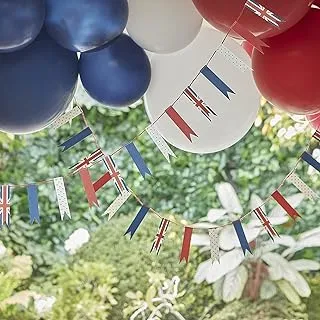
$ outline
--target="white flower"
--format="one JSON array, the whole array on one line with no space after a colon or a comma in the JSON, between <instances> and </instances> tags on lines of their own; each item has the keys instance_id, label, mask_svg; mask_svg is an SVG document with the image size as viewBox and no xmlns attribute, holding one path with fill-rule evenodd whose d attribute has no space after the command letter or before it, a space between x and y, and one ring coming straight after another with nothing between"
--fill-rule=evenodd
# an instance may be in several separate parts
<instances>
[{"instance_id":1,"label":"white flower","mask_svg":"<svg viewBox=\"0 0 320 320\"><path fill-rule=\"evenodd\" d=\"M50 297L40 296L36 298L35 299L34 303L36 312L40 315L42 315L48 312L50 312L53 306L56 301L56 298L52 296Z\"/></svg>"},{"instance_id":2,"label":"white flower","mask_svg":"<svg viewBox=\"0 0 320 320\"><path fill-rule=\"evenodd\" d=\"M75 254L78 249L79 249L86 243L90 240L90 236L88 231L86 229L82 228L80 228L73 232L65 242L64 248L70 254Z\"/></svg>"}]
</instances>

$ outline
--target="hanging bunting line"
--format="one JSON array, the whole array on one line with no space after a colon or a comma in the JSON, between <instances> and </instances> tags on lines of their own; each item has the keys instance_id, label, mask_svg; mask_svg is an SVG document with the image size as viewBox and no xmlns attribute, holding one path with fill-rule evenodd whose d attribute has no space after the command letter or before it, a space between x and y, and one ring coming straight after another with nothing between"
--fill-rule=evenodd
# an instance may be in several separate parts
<instances>
[{"instance_id":1,"label":"hanging bunting line","mask_svg":"<svg viewBox=\"0 0 320 320\"><path fill-rule=\"evenodd\" d=\"M80 175L83 186L89 205L90 208L94 205L98 207L99 207L98 201L91 178L88 168L81 168L79 171L79 175Z\"/></svg>"},{"instance_id":2,"label":"hanging bunting line","mask_svg":"<svg viewBox=\"0 0 320 320\"><path fill-rule=\"evenodd\" d=\"M37 185L32 184L34 185L29 185L27 188L28 198L29 206L30 222L32 225L35 221L36 222L40 224L40 216L38 200L38 189Z\"/></svg>"},{"instance_id":3,"label":"hanging bunting line","mask_svg":"<svg viewBox=\"0 0 320 320\"><path fill-rule=\"evenodd\" d=\"M243 251L244 256L247 250L248 251L252 254L252 253L251 249L244 232L241 221L239 220L233 222L233 225L239 240L241 247Z\"/></svg>"},{"instance_id":4,"label":"hanging bunting line","mask_svg":"<svg viewBox=\"0 0 320 320\"><path fill-rule=\"evenodd\" d=\"M259 3L253 0L247 0L245 4L246 7L255 14L260 17L264 20L270 24L279 28L279 23L283 22L283 19L271 11L269 10Z\"/></svg>"},{"instance_id":5,"label":"hanging bunting line","mask_svg":"<svg viewBox=\"0 0 320 320\"><path fill-rule=\"evenodd\" d=\"M279 235L275 229L274 229L269 220L261 208L260 207L256 209L255 208L254 212L257 217L260 221L261 223L264 227L268 234L270 238L274 241L274 237L278 236L279 238Z\"/></svg>"},{"instance_id":6,"label":"hanging bunting line","mask_svg":"<svg viewBox=\"0 0 320 320\"><path fill-rule=\"evenodd\" d=\"M56 130L76 117L82 114L82 111L80 107L76 106L72 108L73 109L59 117L52 125L51 127Z\"/></svg>"},{"instance_id":7,"label":"hanging bunting line","mask_svg":"<svg viewBox=\"0 0 320 320\"><path fill-rule=\"evenodd\" d=\"M146 216L150 209L150 208L147 207L143 205L142 206L134 219L128 228L124 235L130 234L130 239L132 239L132 238L142 222Z\"/></svg>"},{"instance_id":8,"label":"hanging bunting line","mask_svg":"<svg viewBox=\"0 0 320 320\"><path fill-rule=\"evenodd\" d=\"M122 206L129 198L131 194L132 193L128 191L121 194L120 194L102 215L103 216L108 216L108 220L112 220L111 219L117 212Z\"/></svg>"},{"instance_id":9,"label":"hanging bunting line","mask_svg":"<svg viewBox=\"0 0 320 320\"><path fill-rule=\"evenodd\" d=\"M241 25L237 22L233 25L232 29L240 36L244 39L246 40L252 45L259 51L262 53L264 53L263 51L263 47L269 47L265 42L258 38L248 30Z\"/></svg>"},{"instance_id":10,"label":"hanging bunting line","mask_svg":"<svg viewBox=\"0 0 320 320\"><path fill-rule=\"evenodd\" d=\"M74 173L75 173L83 167L89 167L95 163L97 161L103 157L103 151L99 148L90 154L90 155L71 167L70 168L73 172Z\"/></svg>"},{"instance_id":11,"label":"hanging bunting line","mask_svg":"<svg viewBox=\"0 0 320 320\"><path fill-rule=\"evenodd\" d=\"M151 252L155 251L157 254L158 255L165 237L167 231L169 226L170 222L169 220L163 218L160 223L159 228L154 241L152 245Z\"/></svg>"},{"instance_id":12,"label":"hanging bunting line","mask_svg":"<svg viewBox=\"0 0 320 320\"><path fill-rule=\"evenodd\" d=\"M277 203L284 209L293 220L296 220L299 216L301 219L301 217L297 211L289 204L287 200L283 197L279 191L275 191L272 195L272 196Z\"/></svg>"},{"instance_id":13,"label":"hanging bunting line","mask_svg":"<svg viewBox=\"0 0 320 320\"><path fill-rule=\"evenodd\" d=\"M184 230L184 234L182 246L180 254L180 263L184 260L185 260L187 264L189 261L190 249L192 236L193 232L193 228L187 227L185 227Z\"/></svg>"},{"instance_id":14,"label":"hanging bunting line","mask_svg":"<svg viewBox=\"0 0 320 320\"><path fill-rule=\"evenodd\" d=\"M66 214L71 220L71 215L67 197L64 181L63 177L59 177L54 179L54 185L56 193L58 203L61 219L61 221L63 221Z\"/></svg>"},{"instance_id":15,"label":"hanging bunting line","mask_svg":"<svg viewBox=\"0 0 320 320\"><path fill-rule=\"evenodd\" d=\"M307 197L312 200L316 200L318 197L318 196L304 181L299 178L297 174L293 173L288 177L288 179L287 180L294 185L298 189Z\"/></svg>"},{"instance_id":16,"label":"hanging bunting line","mask_svg":"<svg viewBox=\"0 0 320 320\"><path fill-rule=\"evenodd\" d=\"M210 117L211 113L212 114L216 116L218 115L208 106L206 104L197 94L191 87L191 85L184 90L184 94L193 104L197 109L201 111L201 112L210 122L212 121Z\"/></svg>"},{"instance_id":17,"label":"hanging bunting line","mask_svg":"<svg viewBox=\"0 0 320 320\"><path fill-rule=\"evenodd\" d=\"M320 131L316 130L316 131L313 136L313 138L314 138L320 142Z\"/></svg>"},{"instance_id":18,"label":"hanging bunting line","mask_svg":"<svg viewBox=\"0 0 320 320\"><path fill-rule=\"evenodd\" d=\"M93 134L92 133L91 128L87 127L86 128L66 141L59 145L59 147L62 147L62 152L69 150L71 148L77 144L82 141L89 136Z\"/></svg>"},{"instance_id":19,"label":"hanging bunting line","mask_svg":"<svg viewBox=\"0 0 320 320\"><path fill-rule=\"evenodd\" d=\"M228 99L230 100L229 93L235 94L235 92L220 78L206 65L201 70L201 74L212 84Z\"/></svg>"},{"instance_id":20,"label":"hanging bunting line","mask_svg":"<svg viewBox=\"0 0 320 320\"><path fill-rule=\"evenodd\" d=\"M320 164L317 160L312 157L312 155L307 152L304 152L301 157L304 161L310 165L315 169L320 172Z\"/></svg>"},{"instance_id":21,"label":"hanging bunting line","mask_svg":"<svg viewBox=\"0 0 320 320\"><path fill-rule=\"evenodd\" d=\"M191 143L192 141L191 137L192 135L197 137L199 136L191 129L191 128L186 122L178 113L174 108L175 107L171 106L166 109L166 112L169 117L176 125L181 131L188 139Z\"/></svg>"},{"instance_id":22,"label":"hanging bunting line","mask_svg":"<svg viewBox=\"0 0 320 320\"><path fill-rule=\"evenodd\" d=\"M210 248L212 264L216 261L220 262L219 242L219 233L217 229L209 229L208 233L209 233L210 244Z\"/></svg>"},{"instance_id":23,"label":"hanging bunting line","mask_svg":"<svg viewBox=\"0 0 320 320\"><path fill-rule=\"evenodd\" d=\"M11 187L7 185L1 185L0 192L0 217L1 215L0 221L1 225L0 226L1 227L5 225L10 226L10 214L11 206L10 202L11 196Z\"/></svg>"}]
</instances>

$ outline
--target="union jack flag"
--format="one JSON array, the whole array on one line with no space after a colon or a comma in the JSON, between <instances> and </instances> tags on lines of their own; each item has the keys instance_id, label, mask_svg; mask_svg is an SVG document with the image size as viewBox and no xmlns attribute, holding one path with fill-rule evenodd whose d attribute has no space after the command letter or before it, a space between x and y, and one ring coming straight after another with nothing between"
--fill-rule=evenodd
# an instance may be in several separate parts
<instances>
[{"instance_id":1,"label":"union jack flag","mask_svg":"<svg viewBox=\"0 0 320 320\"><path fill-rule=\"evenodd\" d=\"M246 7L254 13L259 16L267 22L277 27L279 27L279 23L284 22L283 19L271 11L269 10L259 3L253 0L247 0L245 4Z\"/></svg>"},{"instance_id":2,"label":"union jack flag","mask_svg":"<svg viewBox=\"0 0 320 320\"><path fill-rule=\"evenodd\" d=\"M266 216L261 208L258 208L254 210L255 215L257 216L261 223L264 227L268 233L271 239L274 240L274 237L277 236L279 237L279 235L275 229L272 226L270 222Z\"/></svg>"},{"instance_id":3,"label":"union jack flag","mask_svg":"<svg viewBox=\"0 0 320 320\"><path fill-rule=\"evenodd\" d=\"M11 194L10 187L7 185L2 185L0 191L0 221L1 227L5 225L9 226L10 224L10 202Z\"/></svg>"},{"instance_id":4,"label":"union jack flag","mask_svg":"<svg viewBox=\"0 0 320 320\"><path fill-rule=\"evenodd\" d=\"M210 113L216 116L218 115L208 106L205 103L196 93L189 85L183 92L186 97L194 104L197 109L201 111L204 116L210 121L211 121L210 117Z\"/></svg>"},{"instance_id":5,"label":"union jack flag","mask_svg":"<svg viewBox=\"0 0 320 320\"><path fill-rule=\"evenodd\" d=\"M318 130L314 133L313 137L319 141L320 143L320 131Z\"/></svg>"},{"instance_id":6,"label":"union jack flag","mask_svg":"<svg viewBox=\"0 0 320 320\"><path fill-rule=\"evenodd\" d=\"M161 221L159 228L154 241L150 252L156 251L157 254L159 254L160 249L165 236L167 230L170 222L166 219L163 218Z\"/></svg>"},{"instance_id":7,"label":"union jack flag","mask_svg":"<svg viewBox=\"0 0 320 320\"><path fill-rule=\"evenodd\" d=\"M81 168L85 167L89 167L96 161L100 159L104 155L102 150L100 149L98 149L92 153L87 157L86 157L82 160L70 168L73 172L74 173L78 172Z\"/></svg>"},{"instance_id":8,"label":"union jack flag","mask_svg":"<svg viewBox=\"0 0 320 320\"><path fill-rule=\"evenodd\" d=\"M105 156L103 160L115 184L115 185L122 196L125 192L129 191L124 181L120 175L120 173L117 168L111 156Z\"/></svg>"}]
</instances>

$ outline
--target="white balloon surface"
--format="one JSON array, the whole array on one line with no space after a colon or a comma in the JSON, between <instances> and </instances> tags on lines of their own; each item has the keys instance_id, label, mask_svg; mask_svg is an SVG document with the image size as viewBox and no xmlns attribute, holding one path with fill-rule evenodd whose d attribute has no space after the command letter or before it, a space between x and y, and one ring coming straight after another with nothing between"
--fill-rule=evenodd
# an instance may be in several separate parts
<instances>
[{"instance_id":1,"label":"white balloon surface","mask_svg":"<svg viewBox=\"0 0 320 320\"><path fill-rule=\"evenodd\" d=\"M161 53L171 53L182 49L191 43L200 31L203 20L191 0L129 0L129 20L126 28L128 33L133 39L138 44L145 49L152 52Z\"/></svg>"},{"instance_id":2,"label":"white balloon surface","mask_svg":"<svg viewBox=\"0 0 320 320\"><path fill-rule=\"evenodd\" d=\"M196 108L188 98L183 94L173 107L195 132L199 137L192 136L192 142L190 142L177 126L173 122L165 113L154 125L167 141L177 148L194 153L211 153L220 151L229 147L236 143L248 132L255 120L260 106L260 96L254 82L251 70L241 71L222 54L216 53L208 66L233 90L235 94L229 94L229 100L201 74L192 85L193 89L218 116L211 116L211 122ZM153 122L175 101L207 62L214 51L219 47L224 35L208 26L204 25L196 39L185 49L170 55L151 54L152 72L152 80L145 97L145 106L149 119ZM251 67L250 59L239 43L229 37L224 45L246 64Z\"/></svg>"}]
</instances>

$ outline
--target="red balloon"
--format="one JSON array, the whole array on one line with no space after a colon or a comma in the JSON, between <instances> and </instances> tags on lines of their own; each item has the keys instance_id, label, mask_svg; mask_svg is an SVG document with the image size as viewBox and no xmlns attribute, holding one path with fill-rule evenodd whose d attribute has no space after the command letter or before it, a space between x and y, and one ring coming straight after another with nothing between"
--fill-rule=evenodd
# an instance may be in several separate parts
<instances>
[{"instance_id":1,"label":"red balloon","mask_svg":"<svg viewBox=\"0 0 320 320\"><path fill-rule=\"evenodd\" d=\"M239 23L260 38L270 37L281 33L295 25L309 10L309 6L313 0L258 0L257 2L282 18L284 22L280 24L279 28L274 26L255 14L247 8L243 9L247 0L193 0L194 3L201 15L213 26L219 30L227 33L233 23L237 20L243 10ZM229 34L237 37L237 35L233 32Z\"/></svg>"},{"instance_id":2,"label":"red balloon","mask_svg":"<svg viewBox=\"0 0 320 320\"><path fill-rule=\"evenodd\" d=\"M253 53L254 47L247 41L245 41L241 44L244 49L248 54L251 57Z\"/></svg>"},{"instance_id":3,"label":"red balloon","mask_svg":"<svg viewBox=\"0 0 320 320\"><path fill-rule=\"evenodd\" d=\"M320 91L319 86L320 64L320 9L311 9L303 20L286 32L273 38L265 39L265 41L270 47L264 49L264 55L255 49L252 58L252 65L254 72L254 78L258 88L264 97L277 107L289 112L299 114L312 114L320 111Z\"/></svg>"},{"instance_id":4,"label":"red balloon","mask_svg":"<svg viewBox=\"0 0 320 320\"><path fill-rule=\"evenodd\" d=\"M320 112L312 115L307 115L307 119L309 120L310 124L314 129L319 130L320 130Z\"/></svg>"},{"instance_id":5,"label":"red balloon","mask_svg":"<svg viewBox=\"0 0 320 320\"><path fill-rule=\"evenodd\" d=\"M320 0L316 0L312 3L318 6L320 9Z\"/></svg>"}]
</instances>

